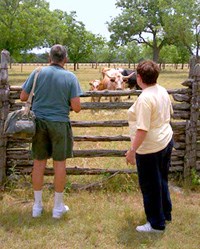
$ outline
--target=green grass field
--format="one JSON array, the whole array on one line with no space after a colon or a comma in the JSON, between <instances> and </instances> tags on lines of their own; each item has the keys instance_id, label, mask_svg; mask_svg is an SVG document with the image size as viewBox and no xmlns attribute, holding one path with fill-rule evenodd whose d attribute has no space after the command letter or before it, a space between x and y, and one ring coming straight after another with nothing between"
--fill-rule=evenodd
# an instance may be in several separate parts
<instances>
[{"instance_id":1,"label":"green grass field","mask_svg":"<svg viewBox=\"0 0 200 249\"><path fill-rule=\"evenodd\" d=\"M173 222L167 226L165 233L161 235L153 234L138 234L135 230L136 226L145 222L145 218L142 201L142 197L139 189L137 175L118 175L106 181L107 175L97 176L68 176L65 195L65 202L70 208L70 212L60 220L53 220L51 216L53 204L53 198L52 177L45 177L43 200L45 211L41 218L35 219L31 218L31 212L33 201L33 196L30 176L22 177L13 174L12 179L8 181L0 195L0 247L3 249L34 249L38 248L45 249L93 249L95 248L102 249L199 249L200 219L200 187L190 183L183 182L179 175L173 175L170 179L170 188L173 205ZM82 167L123 169L132 167L126 165L124 158L75 158L68 160L67 165ZM181 83L188 78L188 68L175 70L171 66L162 71L159 78L159 83L168 89L177 88L182 88ZM100 111L96 112L86 111L82 111L78 114L71 113L71 120L96 120L127 119L127 113L125 109L118 111ZM77 142L74 149L92 149L97 148L112 149L129 149L129 142L83 142L85 143ZM128 134L128 128L83 128L74 128L74 135L82 134L101 135ZM97 79L101 78L100 69L85 68L81 68L75 73L79 79L81 86L84 91L88 90L89 86L88 82L93 79ZM9 69L9 81L11 85L21 85L29 74L33 69L33 67L23 67L23 73L19 66ZM82 190L77 190L77 186L83 186L96 182L101 182L103 183L99 188L88 191ZM51 166L51 160L48 165Z\"/></svg>"}]
</instances>

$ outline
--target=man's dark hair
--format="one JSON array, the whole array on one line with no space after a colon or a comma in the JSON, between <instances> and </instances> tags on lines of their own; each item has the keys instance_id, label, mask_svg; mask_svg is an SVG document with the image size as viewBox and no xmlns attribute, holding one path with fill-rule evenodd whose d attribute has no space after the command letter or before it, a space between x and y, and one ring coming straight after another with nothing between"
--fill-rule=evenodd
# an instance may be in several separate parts
<instances>
[{"instance_id":1,"label":"man's dark hair","mask_svg":"<svg viewBox=\"0 0 200 249\"><path fill-rule=\"evenodd\" d=\"M157 83L157 79L159 75L160 70L159 67L154 61L150 60L147 60L140 62L137 67L137 74L139 74L142 79L142 81L148 85L154 84Z\"/></svg>"},{"instance_id":2,"label":"man's dark hair","mask_svg":"<svg viewBox=\"0 0 200 249\"><path fill-rule=\"evenodd\" d=\"M62 62L67 56L67 51L65 47L59 44L56 44L52 46L50 52L50 59L53 61L51 62L57 63Z\"/></svg>"}]
</instances>

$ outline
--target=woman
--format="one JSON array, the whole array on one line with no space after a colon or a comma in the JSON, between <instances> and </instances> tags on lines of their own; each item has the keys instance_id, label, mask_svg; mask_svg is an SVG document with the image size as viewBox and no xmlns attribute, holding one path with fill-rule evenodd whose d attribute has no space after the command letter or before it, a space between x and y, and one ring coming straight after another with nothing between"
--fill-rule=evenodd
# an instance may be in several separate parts
<instances>
[{"instance_id":1,"label":"woman","mask_svg":"<svg viewBox=\"0 0 200 249\"><path fill-rule=\"evenodd\" d=\"M137 84L141 87L142 92L134 104L128 109L128 116L131 138L131 148L127 151L126 156L127 163L134 165L136 160L139 182L143 198L144 208L147 220L146 224L136 227L137 232L163 232L165 229L165 225L166 221L171 221L171 217L172 205L168 185L168 175L173 145L173 132L170 123L170 117L173 111L170 98L165 88L156 83L159 75L159 68L157 64L149 59L140 63L137 68Z\"/></svg>"}]
</instances>

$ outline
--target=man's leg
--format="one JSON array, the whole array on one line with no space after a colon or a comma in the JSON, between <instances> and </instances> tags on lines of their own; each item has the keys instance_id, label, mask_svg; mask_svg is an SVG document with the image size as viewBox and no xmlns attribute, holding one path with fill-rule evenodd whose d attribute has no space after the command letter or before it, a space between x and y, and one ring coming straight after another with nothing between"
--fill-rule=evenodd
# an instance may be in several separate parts
<instances>
[{"instance_id":1,"label":"man's leg","mask_svg":"<svg viewBox=\"0 0 200 249\"><path fill-rule=\"evenodd\" d=\"M65 187L66 181L66 160L62 161L53 161L54 171L55 175L54 176L54 186L55 192L62 193Z\"/></svg>"},{"instance_id":2,"label":"man's leg","mask_svg":"<svg viewBox=\"0 0 200 249\"><path fill-rule=\"evenodd\" d=\"M34 192L34 203L33 207L32 214L33 217L37 217L41 216L42 210L43 210L42 203L42 189L43 185L44 171L46 166L47 160L34 160L34 164L32 174L32 180Z\"/></svg>"},{"instance_id":3,"label":"man's leg","mask_svg":"<svg viewBox=\"0 0 200 249\"><path fill-rule=\"evenodd\" d=\"M63 192L65 187L66 181L66 160L63 161L53 161L54 169L54 174L55 172L54 179L55 196L54 200L53 217L54 218L61 218L61 216L69 210L68 206L64 205L63 198Z\"/></svg>"},{"instance_id":4,"label":"man's leg","mask_svg":"<svg viewBox=\"0 0 200 249\"><path fill-rule=\"evenodd\" d=\"M46 159L44 160L34 160L34 164L32 174L32 179L33 187L34 191L41 191L43 186L44 173L47 161Z\"/></svg>"}]
</instances>

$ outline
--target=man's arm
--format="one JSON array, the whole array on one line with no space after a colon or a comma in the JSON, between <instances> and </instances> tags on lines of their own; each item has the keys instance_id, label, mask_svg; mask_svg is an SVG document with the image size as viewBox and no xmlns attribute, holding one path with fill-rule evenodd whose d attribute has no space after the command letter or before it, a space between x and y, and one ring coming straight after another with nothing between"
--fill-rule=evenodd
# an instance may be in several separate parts
<instances>
[{"instance_id":1,"label":"man's arm","mask_svg":"<svg viewBox=\"0 0 200 249\"><path fill-rule=\"evenodd\" d=\"M80 97L74 97L76 98L72 98L71 101L70 99L71 105L72 110L76 112L76 113L80 112L81 108Z\"/></svg>"},{"instance_id":2,"label":"man's arm","mask_svg":"<svg viewBox=\"0 0 200 249\"><path fill-rule=\"evenodd\" d=\"M20 100L23 101L27 101L29 96L28 92L27 94L23 89L20 95Z\"/></svg>"}]
</instances>

